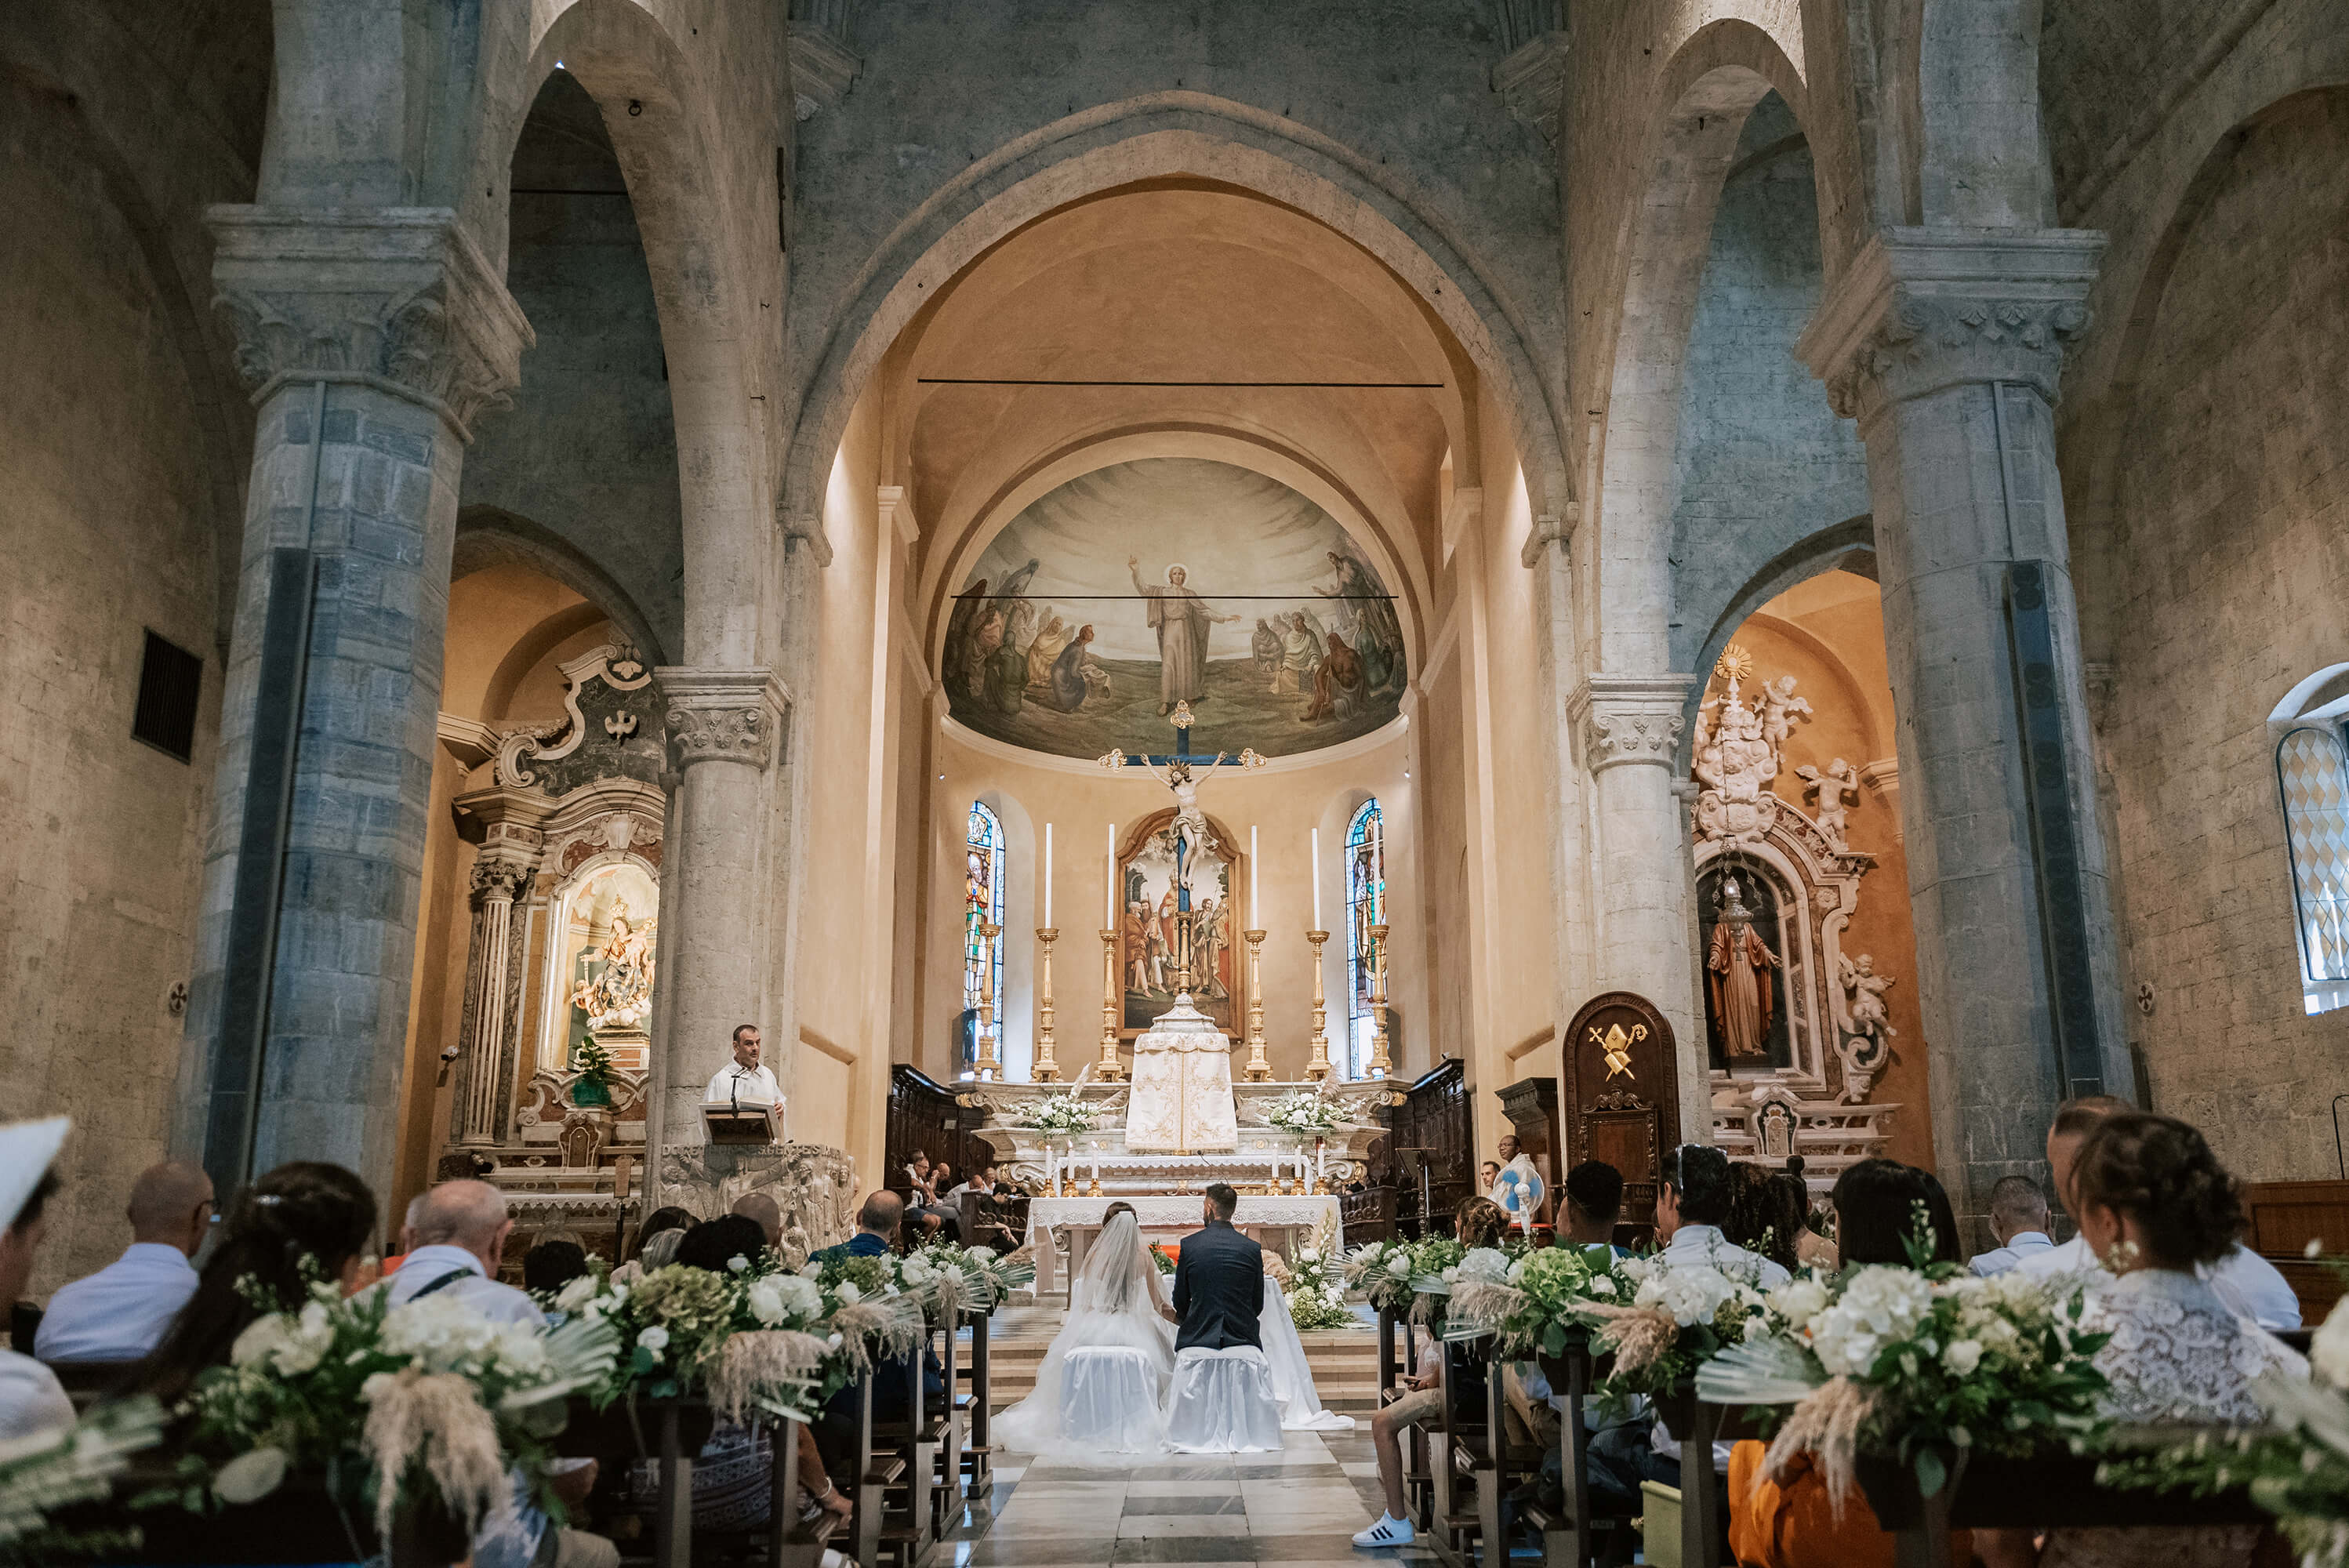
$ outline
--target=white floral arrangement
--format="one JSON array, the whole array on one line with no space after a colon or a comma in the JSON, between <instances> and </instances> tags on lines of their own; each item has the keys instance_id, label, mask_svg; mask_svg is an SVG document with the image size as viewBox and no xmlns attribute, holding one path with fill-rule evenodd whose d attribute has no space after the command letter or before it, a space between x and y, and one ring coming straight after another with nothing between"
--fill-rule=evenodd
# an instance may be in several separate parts
<instances>
[{"instance_id":1,"label":"white floral arrangement","mask_svg":"<svg viewBox=\"0 0 2349 1568\"><path fill-rule=\"evenodd\" d=\"M1294 1326L1301 1332L1361 1326L1360 1321L1348 1305L1343 1261L1335 1251L1335 1223L1325 1217L1308 1243L1299 1247L1292 1264L1287 1300Z\"/></svg>"},{"instance_id":2,"label":"white floral arrangement","mask_svg":"<svg viewBox=\"0 0 2349 1568\"><path fill-rule=\"evenodd\" d=\"M233 1341L229 1364L201 1374L181 1410L189 1423L179 1485L147 1501L176 1501L192 1511L266 1499L293 1474L318 1478L346 1504L373 1514L378 1536L386 1538L401 1506L436 1507L469 1530L510 1498L515 1470L536 1491L546 1481L549 1436L561 1429L560 1400L609 1379L619 1341L615 1326L599 1310L581 1310L557 1329L493 1322L450 1295L431 1295L395 1306L381 1290L345 1298L332 1282L316 1282L298 1305L264 1298L250 1280L244 1286L266 1310Z\"/></svg>"},{"instance_id":3,"label":"white floral arrangement","mask_svg":"<svg viewBox=\"0 0 2349 1568\"><path fill-rule=\"evenodd\" d=\"M1279 1097L1260 1102L1257 1108L1268 1126L1283 1130L1306 1135L1325 1134L1346 1123L1343 1111L1337 1102L1313 1091L1295 1090Z\"/></svg>"},{"instance_id":4,"label":"white floral arrangement","mask_svg":"<svg viewBox=\"0 0 2349 1568\"><path fill-rule=\"evenodd\" d=\"M140 1543L129 1532L108 1532L103 1540L48 1529L49 1516L61 1508L106 1497L131 1457L160 1441L165 1414L157 1399L144 1395L102 1403L82 1415L75 1424L0 1442L0 1555L11 1561L43 1562L104 1553Z\"/></svg>"},{"instance_id":5,"label":"white floral arrangement","mask_svg":"<svg viewBox=\"0 0 2349 1568\"><path fill-rule=\"evenodd\" d=\"M938 1242L923 1247L905 1260L901 1276L907 1287L926 1292L926 1303L935 1317L943 1319L957 1313L989 1314L1008 1300L1013 1291L1031 1284L1036 1274L1032 1264L1009 1262L988 1246L967 1247ZM918 1277L912 1272L917 1263L923 1269Z\"/></svg>"},{"instance_id":6,"label":"white floral arrangement","mask_svg":"<svg viewBox=\"0 0 2349 1568\"><path fill-rule=\"evenodd\" d=\"M1074 1087L1067 1091L1022 1103L1004 1112L1003 1120L1008 1126L1038 1131L1057 1137L1091 1132L1098 1125L1102 1112L1083 1099Z\"/></svg>"},{"instance_id":7,"label":"white floral arrangement","mask_svg":"<svg viewBox=\"0 0 2349 1568\"><path fill-rule=\"evenodd\" d=\"M1803 1274L1768 1293L1742 1342L1724 1348L1694 1374L1697 1395L1711 1403L1795 1406L1764 1460L1765 1473L1777 1476L1799 1453L1816 1454L1834 1507L1840 1508L1855 1479L1854 1460L1860 1453L1889 1456L1912 1467L1923 1494L1937 1494L1957 1450L2025 1453L2054 1440L2085 1443L2103 1428L2096 1406L2106 1382L2092 1361L2108 1336L2081 1330L2082 1283L2076 1278L2039 1279L2013 1271L1985 1280L1951 1264L1861 1266L1838 1276Z\"/></svg>"},{"instance_id":8,"label":"white floral arrangement","mask_svg":"<svg viewBox=\"0 0 2349 1568\"><path fill-rule=\"evenodd\" d=\"M1557 1246L1529 1250L1513 1261L1501 1280L1492 1280L1485 1266L1468 1277L1466 1258L1461 1266L1464 1278L1452 1284L1444 1336L1459 1340L1495 1335L1503 1357L1516 1358L1535 1353L1562 1355L1571 1341L1588 1334L1590 1307L1620 1305L1632 1299L1635 1284L1610 1247Z\"/></svg>"}]
</instances>

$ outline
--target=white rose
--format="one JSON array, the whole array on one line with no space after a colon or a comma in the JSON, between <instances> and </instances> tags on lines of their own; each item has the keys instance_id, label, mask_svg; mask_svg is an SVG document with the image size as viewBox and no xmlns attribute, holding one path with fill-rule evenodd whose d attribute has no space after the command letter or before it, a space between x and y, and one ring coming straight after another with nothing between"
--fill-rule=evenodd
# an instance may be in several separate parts
<instances>
[{"instance_id":1,"label":"white rose","mask_svg":"<svg viewBox=\"0 0 2349 1568\"><path fill-rule=\"evenodd\" d=\"M812 1279L818 1277L822 1271L822 1264L812 1258L798 1270L801 1276Z\"/></svg>"},{"instance_id":2,"label":"white rose","mask_svg":"<svg viewBox=\"0 0 2349 1568\"><path fill-rule=\"evenodd\" d=\"M1975 1340L1957 1340L1949 1345L1942 1352L1941 1358L1944 1367L1953 1375L1962 1377L1971 1376L1980 1364L1982 1353L1982 1346Z\"/></svg>"},{"instance_id":3,"label":"white rose","mask_svg":"<svg viewBox=\"0 0 2349 1568\"><path fill-rule=\"evenodd\" d=\"M213 1478L212 1490L221 1501L232 1504L250 1504L274 1492L283 1481L290 1462L284 1449L274 1447L261 1447L244 1452L224 1464Z\"/></svg>"},{"instance_id":4,"label":"white rose","mask_svg":"<svg viewBox=\"0 0 2349 1568\"><path fill-rule=\"evenodd\" d=\"M1603 1298L1613 1298L1618 1293L1618 1288L1610 1276L1600 1274L1593 1276L1589 1283L1588 1289L1591 1295Z\"/></svg>"},{"instance_id":5,"label":"white rose","mask_svg":"<svg viewBox=\"0 0 2349 1568\"><path fill-rule=\"evenodd\" d=\"M730 1273L738 1274L747 1272L750 1265L747 1257L738 1253L729 1259L726 1266Z\"/></svg>"},{"instance_id":6,"label":"white rose","mask_svg":"<svg viewBox=\"0 0 2349 1568\"><path fill-rule=\"evenodd\" d=\"M746 1302L750 1311L761 1322L771 1326L785 1321L787 1316L779 1277L771 1276L752 1282L746 1294Z\"/></svg>"},{"instance_id":7,"label":"white rose","mask_svg":"<svg viewBox=\"0 0 2349 1568\"><path fill-rule=\"evenodd\" d=\"M665 1326L655 1325L647 1327L638 1334L636 1340L637 1345L652 1352L657 1356L664 1352L670 1341L669 1332Z\"/></svg>"},{"instance_id":8,"label":"white rose","mask_svg":"<svg viewBox=\"0 0 2349 1568\"><path fill-rule=\"evenodd\" d=\"M291 1342L291 1319L285 1315L274 1314L257 1318L240 1333L231 1347L231 1364L240 1367L256 1367L268 1361L281 1346Z\"/></svg>"},{"instance_id":9,"label":"white rose","mask_svg":"<svg viewBox=\"0 0 2349 1568\"><path fill-rule=\"evenodd\" d=\"M999 1254L994 1249L985 1246L978 1246L968 1249L968 1255L974 1262L982 1263L994 1261Z\"/></svg>"},{"instance_id":10,"label":"white rose","mask_svg":"<svg viewBox=\"0 0 2349 1568\"><path fill-rule=\"evenodd\" d=\"M852 1305L861 1300L862 1292L853 1281L843 1280L838 1283L836 1289L838 1296L843 1303Z\"/></svg>"},{"instance_id":11,"label":"white rose","mask_svg":"<svg viewBox=\"0 0 2349 1568\"><path fill-rule=\"evenodd\" d=\"M597 1283L595 1275L591 1272L578 1276L564 1284L555 1296L555 1307L565 1312L577 1312L596 1294Z\"/></svg>"},{"instance_id":12,"label":"white rose","mask_svg":"<svg viewBox=\"0 0 2349 1568\"><path fill-rule=\"evenodd\" d=\"M1772 1292L1769 1298L1771 1307L1790 1323L1799 1327L1808 1324L1826 1309L1829 1300L1826 1290L1816 1278L1806 1275L1795 1278Z\"/></svg>"},{"instance_id":13,"label":"white rose","mask_svg":"<svg viewBox=\"0 0 2349 1568\"><path fill-rule=\"evenodd\" d=\"M2309 1358L2316 1376L2335 1388L2349 1387L2349 1296L2345 1296L2331 1311L2313 1336Z\"/></svg>"}]
</instances>

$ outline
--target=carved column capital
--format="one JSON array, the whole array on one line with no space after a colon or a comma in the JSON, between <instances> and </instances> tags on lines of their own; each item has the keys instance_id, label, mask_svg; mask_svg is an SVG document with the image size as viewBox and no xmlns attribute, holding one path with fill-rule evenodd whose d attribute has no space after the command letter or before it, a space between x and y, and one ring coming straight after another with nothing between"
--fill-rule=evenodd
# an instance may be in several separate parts
<instances>
[{"instance_id":1,"label":"carved column capital","mask_svg":"<svg viewBox=\"0 0 2349 1568\"><path fill-rule=\"evenodd\" d=\"M472 907L477 910L490 903L513 903L534 872L531 865L485 854L475 860L471 873L471 899Z\"/></svg>"},{"instance_id":2,"label":"carved column capital","mask_svg":"<svg viewBox=\"0 0 2349 1568\"><path fill-rule=\"evenodd\" d=\"M1673 768L1684 723L1683 710L1688 689L1695 677L1690 675L1631 676L1599 673L1588 676L1568 699L1568 717L1580 737L1585 768L1593 775L1618 764L1644 763Z\"/></svg>"},{"instance_id":3,"label":"carved column capital","mask_svg":"<svg viewBox=\"0 0 2349 1568\"><path fill-rule=\"evenodd\" d=\"M730 761L763 769L772 760L790 704L789 695L773 671L761 667L740 669L666 666L656 672L667 699L667 722L668 739L679 769L711 760Z\"/></svg>"},{"instance_id":4,"label":"carved column capital","mask_svg":"<svg viewBox=\"0 0 2349 1568\"><path fill-rule=\"evenodd\" d=\"M1889 226L1870 238L1797 341L1796 353L1824 383L1837 413L1867 422L1886 407L1962 383L2012 381L2033 386L2052 406L2068 349L2090 324L2086 301L2106 240L2102 232L2076 230L1999 231Z\"/></svg>"},{"instance_id":5,"label":"carved column capital","mask_svg":"<svg viewBox=\"0 0 2349 1568\"><path fill-rule=\"evenodd\" d=\"M439 412L468 442L476 415L506 403L520 379L520 355L535 338L523 314L450 210L431 208L323 210L217 204L205 214L215 242L215 306L228 317L237 336L237 366L260 402L285 381L326 379L364 383L408 397Z\"/></svg>"}]
</instances>

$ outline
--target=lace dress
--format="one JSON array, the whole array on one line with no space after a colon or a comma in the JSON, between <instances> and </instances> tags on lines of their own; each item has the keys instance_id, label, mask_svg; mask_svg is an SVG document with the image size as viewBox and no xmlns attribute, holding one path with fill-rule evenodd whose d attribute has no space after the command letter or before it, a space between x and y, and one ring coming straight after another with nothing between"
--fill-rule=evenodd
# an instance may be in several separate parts
<instances>
[{"instance_id":1,"label":"lace dress","mask_svg":"<svg viewBox=\"0 0 2349 1568\"><path fill-rule=\"evenodd\" d=\"M2129 1424L2202 1425L2254 1422L2261 1413L2249 1388L2253 1378L2269 1370L2306 1377L2306 1360L2271 1336L2236 1318L2209 1284L2189 1274L2144 1268L2122 1275L2090 1298L2082 1316L2084 1330L2110 1332L2112 1337L2095 1359L2111 1385L2105 1400L2107 1413ZM2155 1562L2166 1568L2248 1568L2259 1535L2256 1525L2146 1530L2067 1530L2052 1532L2041 1568L2127 1568Z\"/></svg>"}]
</instances>

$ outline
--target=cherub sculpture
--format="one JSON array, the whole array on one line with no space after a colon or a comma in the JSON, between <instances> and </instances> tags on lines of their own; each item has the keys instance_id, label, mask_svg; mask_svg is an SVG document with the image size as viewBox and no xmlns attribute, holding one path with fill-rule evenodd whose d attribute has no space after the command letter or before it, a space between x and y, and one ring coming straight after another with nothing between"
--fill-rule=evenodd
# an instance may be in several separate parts
<instances>
[{"instance_id":1,"label":"cherub sculpture","mask_svg":"<svg viewBox=\"0 0 2349 1568\"><path fill-rule=\"evenodd\" d=\"M1847 816L1858 799L1859 784L1856 769L1847 759L1837 757L1823 770L1807 764L1798 766L1794 771L1806 781L1805 793L1816 799L1816 820L1822 835L1833 849L1847 850Z\"/></svg>"}]
</instances>

